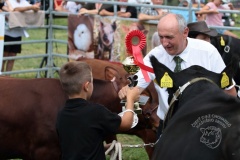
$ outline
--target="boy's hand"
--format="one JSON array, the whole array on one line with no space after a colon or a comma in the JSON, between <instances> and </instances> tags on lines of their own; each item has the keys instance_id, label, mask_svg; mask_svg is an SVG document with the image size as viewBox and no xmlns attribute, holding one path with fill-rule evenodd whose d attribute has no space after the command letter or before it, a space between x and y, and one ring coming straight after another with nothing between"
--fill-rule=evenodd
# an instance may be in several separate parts
<instances>
[{"instance_id":1,"label":"boy's hand","mask_svg":"<svg viewBox=\"0 0 240 160\"><path fill-rule=\"evenodd\" d=\"M127 90L127 101L130 101L128 100L135 102L139 100L140 94L141 93L139 88L137 87L135 87L131 88L133 87L128 87Z\"/></svg>"},{"instance_id":2,"label":"boy's hand","mask_svg":"<svg viewBox=\"0 0 240 160\"><path fill-rule=\"evenodd\" d=\"M120 99L126 99L127 93L127 91L129 87L127 84L126 86L121 89L118 94Z\"/></svg>"}]
</instances>

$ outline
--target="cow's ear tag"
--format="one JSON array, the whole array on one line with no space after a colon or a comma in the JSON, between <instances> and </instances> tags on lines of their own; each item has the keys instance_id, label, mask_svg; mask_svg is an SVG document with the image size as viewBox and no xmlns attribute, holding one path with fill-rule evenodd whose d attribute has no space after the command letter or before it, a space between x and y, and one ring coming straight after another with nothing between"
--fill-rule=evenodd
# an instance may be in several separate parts
<instances>
[{"instance_id":1,"label":"cow's ear tag","mask_svg":"<svg viewBox=\"0 0 240 160\"><path fill-rule=\"evenodd\" d=\"M220 42L221 46L225 46L225 42L222 36L221 37Z\"/></svg>"},{"instance_id":2,"label":"cow's ear tag","mask_svg":"<svg viewBox=\"0 0 240 160\"><path fill-rule=\"evenodd\" d=\"M223 88L227 87L230 83L229 78L225 72L223 72L222 75L221 84L221 88Z\"/></svg>"},{"instance_id":3,"label":"cow's ear tag","mask_svg":"<svg viewBox=\"0 0 240 160\"><path fill-rule=\"evenodd\" d=\"M165 88L172 88L173 86L173 80L172 79L166 71L160 81L160 87Z\"/></svg>"}]
</instances>

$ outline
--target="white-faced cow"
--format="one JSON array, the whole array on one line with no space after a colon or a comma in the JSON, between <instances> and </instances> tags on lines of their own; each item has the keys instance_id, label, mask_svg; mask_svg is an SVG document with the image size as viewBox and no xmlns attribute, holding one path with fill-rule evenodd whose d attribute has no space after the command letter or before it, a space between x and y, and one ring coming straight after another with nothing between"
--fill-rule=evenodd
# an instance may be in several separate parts
<instances>
[{"instance_id":1,"label":"white-faced cow","mask_svg":"<svg viewBox=\"0 0 240 160\"><path fill-rule=\"evenodd\" d=\"M168 79L173 79L168 83L173 85L172 88L168 88L170 108L164 122L166 124L158 143L156 144L153 156L153 160L235 160L240 160L240 100L225 93L222 88L230 86L234 71L234 67L230 65L227 67L219 74L209 71L199 66L192 66L178 73L174 73L158 61L155 57L151 57L151 61L156 77L156 82L160 85L165 82L161 80L164 75L168 74Z\"/></svg>"}]
</instances>

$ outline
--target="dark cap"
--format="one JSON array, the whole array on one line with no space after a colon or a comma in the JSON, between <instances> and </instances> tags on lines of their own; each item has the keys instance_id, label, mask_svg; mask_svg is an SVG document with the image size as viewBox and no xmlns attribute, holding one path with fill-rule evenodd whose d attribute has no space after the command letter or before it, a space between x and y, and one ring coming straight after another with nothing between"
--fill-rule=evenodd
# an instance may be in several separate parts
<instances>
[{"instance_id":1,"label":"dark cap","mask_svg":"<svg viewBox=\"0 0 240 160\"><path fill-rule=\"evenodd\" d=\"M218 35L217 31L214 29L209 29L205 21L200 21L196 22L190 23L187 25L189 29L189 34L192 34L197 33L209 35L209 36L214 37Z\"/></svg>"}]
</instances>

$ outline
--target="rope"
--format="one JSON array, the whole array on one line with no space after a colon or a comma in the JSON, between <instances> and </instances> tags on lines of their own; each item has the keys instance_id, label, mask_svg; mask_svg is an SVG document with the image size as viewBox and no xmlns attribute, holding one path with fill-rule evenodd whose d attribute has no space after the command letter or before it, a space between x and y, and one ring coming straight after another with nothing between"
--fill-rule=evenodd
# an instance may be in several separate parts
<instances>
[{"instance_id":1,"label":"rope","mask_svg":"<svg viewBox=\"0 0 240 160\"><path fill-rule=\"evenodd\" d=\"M117 156L118 158L118 160L122 160L122 148L121 143L116 141L117 140L113 140L112 144L111 145L107 150L105 153L105 155L110 155L110 160L117 160Z\"/></svg>"},{"instance_id":2,"label":"rope","mask_svg":"<svg viewBox=\"0 0 240 160\"><path fill-rule=\"evenodd\" d=\"M110 155L110 160L117 160L118 157L118 160L122 160L122 147L127 148L143 148L147 146L153 147L158 143L159 139L154 143L144 144L128 145L129 144L121 145L121 143L116 141L117 140L113 140L110 147L105 151L105 155Z\"/></svg>"},{"instance_id":3,"label":"rope","mask_svg":"<svg viewBox=\"0 0 240 160\"><path fill-rule=\"evenodd\" d=\"M158 140L154 143L152 143L144 144L146 143L142 144L131 145L125 144L121 146L124 148L143 148L148 146L153 147L158 143L159 139L156 139Z\"/></svg>"}]
</instances>

